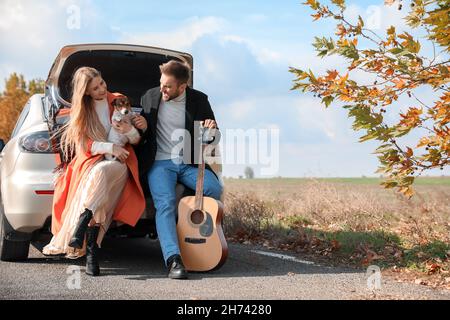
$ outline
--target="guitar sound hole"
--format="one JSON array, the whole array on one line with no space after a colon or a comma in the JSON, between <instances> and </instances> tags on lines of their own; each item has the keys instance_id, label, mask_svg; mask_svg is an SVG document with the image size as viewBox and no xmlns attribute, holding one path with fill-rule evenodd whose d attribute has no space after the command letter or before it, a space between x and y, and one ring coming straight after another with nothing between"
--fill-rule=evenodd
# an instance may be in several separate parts
<instances>
[{"instance_id":1,"label":"guitar sound hole","mask_svg":"<svg viewBox=\"0 0 450 320\"><path fill-rule=\"evenodd\" d=\"M191 213L191 220L193 224L201 224L203 222L204 218L204 213L200 210L196 210Z\"/></svg>"}]
</instances>

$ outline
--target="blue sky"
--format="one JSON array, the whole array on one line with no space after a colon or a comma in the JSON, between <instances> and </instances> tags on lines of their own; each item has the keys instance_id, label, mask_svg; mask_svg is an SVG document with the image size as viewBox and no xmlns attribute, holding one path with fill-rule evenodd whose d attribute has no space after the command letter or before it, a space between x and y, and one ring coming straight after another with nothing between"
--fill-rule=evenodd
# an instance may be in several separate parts
<instances>
[{"instance_id":1,"label":"blue sky","mask_svg":"<svg viewBox=\"0 0 450 320\"><path fill-rule=\"evenodd\" d=\"M316 57L311 44L315 36L334 35L333 24L325 21L312 23L311 10L296 0L270 1L210 1L202 0L180 1L131 1L45 0L41 1L21 0L0 0L0 79L4 79L12 72L23 73L27 79L36 78L45 79L54 58L62 46L74 43L95 43L103 42L140 44L167 48L189 52L194 56L194 87L207 93L221 128L250 130L273 129L279 130L279 167L273 176L298 177L312 176L335 177L373 175L377 168L377 157L370 153L377 147L374 142L358 143L358 137L363 134L353 132L345 111L337 107L326 110L312 96L291 91L293 76L288 72L289 66L320 71L340 68L343 62L336 58L323 60ZM370 23L373 30L380 33L391 24L403 28L402 15L395 7L385 7L382 0L367 1L348 1L348 16L353 19L360 15ZM244 163L238 164L224 164L224 176L241 176L246 165L254 167L256 176L262 176L261 169L265 164ZM73 7L80 12L80 28L67 28L67 22L73 15ZM440 170L430 174L442 174Z\"/></svg>"}]
</instances>

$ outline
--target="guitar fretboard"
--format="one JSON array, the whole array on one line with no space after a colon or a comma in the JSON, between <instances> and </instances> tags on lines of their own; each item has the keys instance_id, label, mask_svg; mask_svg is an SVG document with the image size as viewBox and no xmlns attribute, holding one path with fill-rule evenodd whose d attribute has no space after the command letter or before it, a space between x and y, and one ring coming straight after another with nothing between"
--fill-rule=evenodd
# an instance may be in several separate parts
<instances>
[{"instance_id":1,"label":"guitar fretboard","mask_svg":"<svg viewBox=\"0 0 450 320\"><path fill-rule=\"evenodd\" d=\"M200 154L201 159L201 163L199 164L197 178L196 186L195 201L195 209L198 210L203 210L203 200L204 178L205 165L204 156L205 146L202 142L201 155Z\"/></svg>"}]
</instances>

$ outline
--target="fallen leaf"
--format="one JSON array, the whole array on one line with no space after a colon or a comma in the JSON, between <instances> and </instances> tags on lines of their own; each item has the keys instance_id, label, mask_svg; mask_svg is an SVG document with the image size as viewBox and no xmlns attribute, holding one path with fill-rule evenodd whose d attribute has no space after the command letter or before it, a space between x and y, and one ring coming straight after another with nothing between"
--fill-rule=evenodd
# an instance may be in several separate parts
<instances>
[{"instance_id":1,"label":"fallen leaf","mask_svg":"<svg viewBox=\"0 0 450 320\"><path fill-rule=\"evenodd\" d=\"M333 250L337 250L340 249L341 245L339 242L340 241L334 240L331 241L332 247Z\"/></svg>"},{"instance_id":2,"label":"fallen leaf","mask_svg":"<svg viewBox=\"0 0 450 320\"><path fill-rule=\"evenodd\" d=\"M424 258L425 257L425 253L420 251L421 252L419 252L415 255L419 258Z\"/></svg>"},{"instance_id":3,"label":"fallen leaf","mask_svg":"<svg viewBox=\"0 0 450 320\"><path fill-rule=\"evenodd\" d=\"M421 279L416 279L415 282L415 284L422 285L427 285L427 282L425 280Z\"/></svg>"},{"instance_id":4,"label":"fallen leaf","mask_svg":"<svg viewBox=\"0 0 450 320\"><path fill-rule=\"evenodd\" d=\"M394 255L394 258L399 259L403 256L403 252L401 250L397 251Z\"/></svg>"},{"instance_id":5,"label":"fallen leaf","mask_svg":"<svg viewBox=\"0 0 450 320\"><path fill-rule=\"evenodd\" d=\"M428 264L427 267L427 271L428 275L430 275L440 271L441 267L441 266L436 263L431 263L433 264Z\"/></svg>"}]
</instances>

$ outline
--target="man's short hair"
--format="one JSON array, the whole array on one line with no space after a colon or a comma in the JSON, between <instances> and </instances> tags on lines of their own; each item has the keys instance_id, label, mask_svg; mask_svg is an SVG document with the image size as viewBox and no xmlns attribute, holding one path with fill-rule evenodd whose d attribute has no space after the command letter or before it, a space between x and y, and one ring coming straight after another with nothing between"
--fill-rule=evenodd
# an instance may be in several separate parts
<instances>
[{"instance_id":1,"label":"man's short hair","mask_svg":"<svg viewBox=\"0 0 450 320\"><path fill-rule=\"evenodd\" d=\"M160 68L161 73L167 75L172 76L180 82L178 83L184 84L188 82L190 77L190 66L185 63L175 60L170 60L170 61L159 66Z\"/></svg>"}]
</instances>

